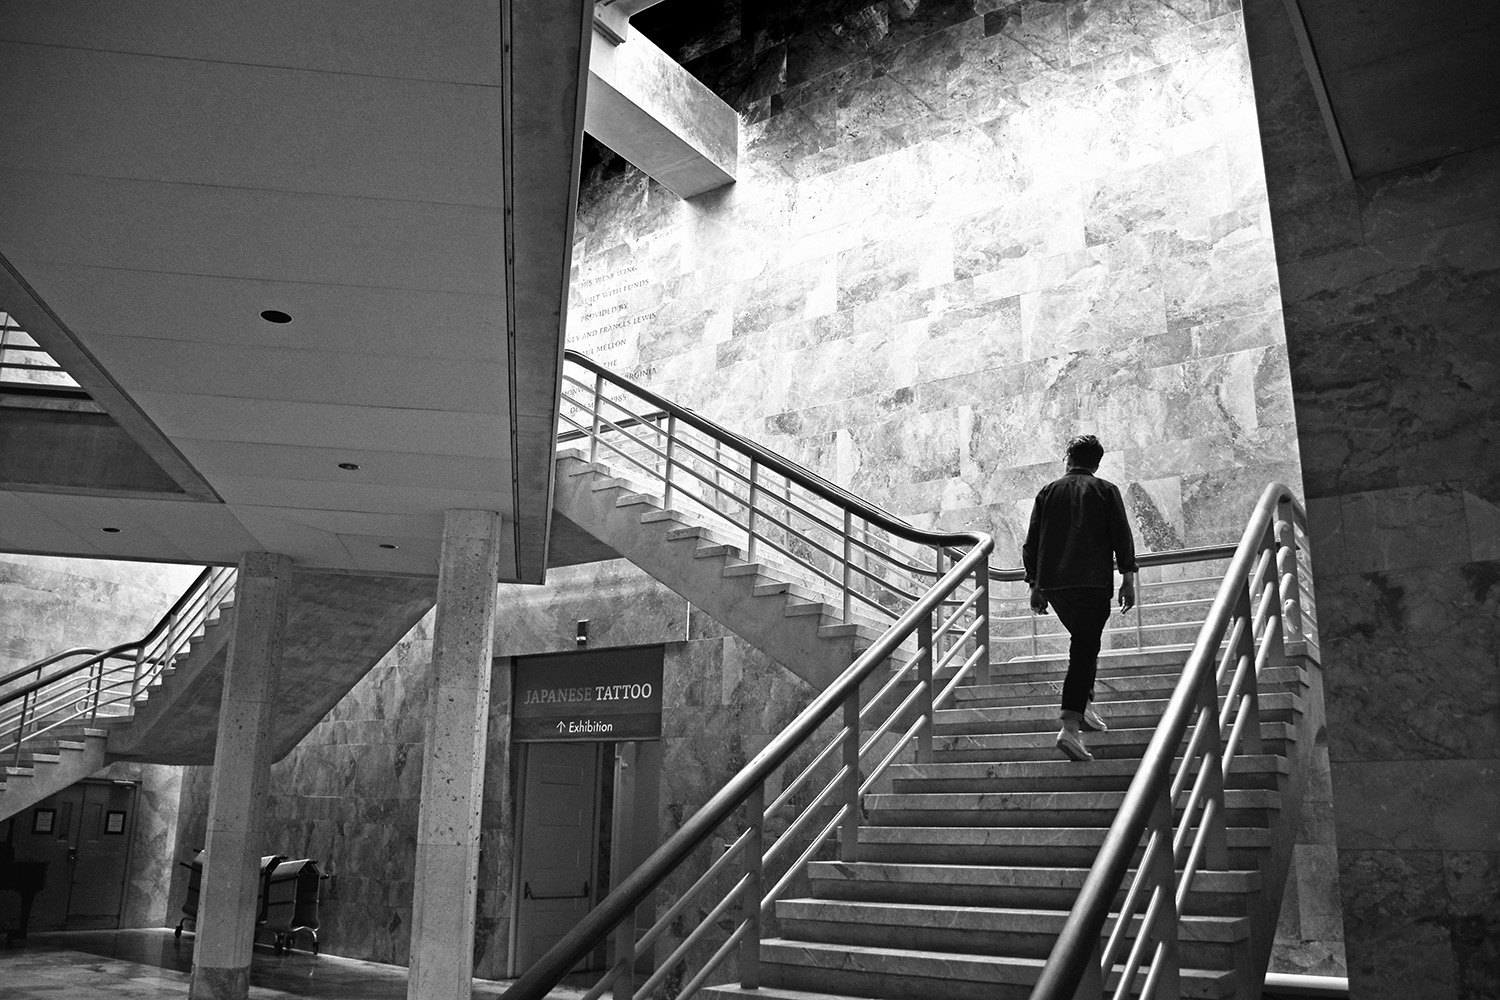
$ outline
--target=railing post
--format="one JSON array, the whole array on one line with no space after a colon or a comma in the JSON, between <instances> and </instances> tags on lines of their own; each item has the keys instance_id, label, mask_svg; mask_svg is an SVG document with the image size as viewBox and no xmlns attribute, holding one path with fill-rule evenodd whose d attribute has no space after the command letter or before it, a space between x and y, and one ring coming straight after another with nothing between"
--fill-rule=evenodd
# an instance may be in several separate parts
<instances>
[{"instance_id":1,"label":"railing post","mask_svg":"<svg viewBox=\"0 0 1500 1000\"><path fill-rule=\"evenodd\" d=\"M845 507L843 525L842 592L843 596L842 613L844 623L851 622L853 600L851 589L852 585L853 519L853 510Z\"/></svg>"},{"instance_id":2,"label":"railing post","mask_svg":"<svg viewBox=\"0 0 1500 1000\"><path fill-rule=\"evenodd\" d=\"M593 417L590 440L589 460L591 464L598 460L598 443L601 430L603 390L604 380L602 374L596 374L594 381L593 394Z\"/></svg>"},{"instance_id":3,"label":"railing post","mask_svg":"<svg viewBox=\"0 0 1500 1000\"><path fill-rule=\"evenodd\" d=\"M1239 693L1238 704L1233 706L1237 717L1240 712L1248 713L1243 728L1243 741L1236 749L1241 754L1259 754L1262 748L1258 698L1258 680L1255 667L1256 654L1253 624L1255 612L1251 593L1247 584L1241 587L1238 612L1245 620L1245 628L1241 631L1237 660L1236 675L1243 673L1243 685Z\"/></svg>"},{"instance_id":4,"label":"railing post","mask_svg":"<svg viewBox=\"0 0 1500 1000\"><path fill-rule=\"evenodd\" d=\"M22 746L31 698L31 692L27 692L22 698L21 708L18 714L15 735L14 765L19 768L22 757Z\"/></svg>"},{"instance_id":5,"label":"railing post","mask_svg":"<svg viewBox=\"0 0 1500 1000\"><path fill-rule=\"evenodd\" d=\"M981 648L972 673L973 683L977 685L985 685L990 683L991 647L991 627L990 582L987 558L975 568L976 588L978 592L975 602L975 613L982 616L976 630L976 642Z\"/></svg>"},{"instance_id":6,"label":"railing post","mask_svg":"<svg viewBox=\"0 0 1500 1000\"><path fill-rule=\"evenodd\" d=\"M1175 999L1181 996L1181 969L1179 943L1179 919L1176 903L1176 867L1171 846L1173 842L1173 807L1165 794L1157 798L1153 812L1151 824L1153 838L1159 838L1162 846L1153 859L1151 879L1160 895L1160 908L1156 915L1162 946L1162 959L1164 966L1154 997ZM1143 936L1152 934L1156 929L1143 925L1140 932Z\"/></svg>"},{"instance_id":7,"label":"railing post","mask_svg":"<svg viewBox=\"0 0 1500 1000\"><path fill-rule=\"evenodd\" d=\"M674 487L672 474L675 460L674 456L677 437L677 419L674 413L668 416L667 427L667 437L665 449L665 485L663 497L663 509L668 510L672 509Z\"/></svg>"},{"instance_id":8,"label":"railing post","mask_svg":"<svg viewBox=\"0 0 1500 1000\"><path fill-rule=\"evenodd\" d=\"M136 649L130 703L132 711L143 689L143 679L146 651L146 643L142 642Z\"/></svg>"},{"instance_id":9,"label":"railing post","mask_svg":"<svg viewBox=\"0 0 1500 1000\"><path fill-rule=\"evenodd\" d=\"M917 673L917 683L923 688L917 704L926 722L919 730L917 737L916 758L918 763L931 763L933 759L933 731L935 722L934 705L934 683L933 666L936 656L933 639L933 612L921 617L918 624Z\"/></svg>"},{"instance_id":10,"label":"railing post","mask_svg":"<svg viewBox=\"0 0 1500 1000\"><path fill-rule=\"evenodd\" d=\"M861 818L860 784L860 744L861 740L859 693L857 687L845 701L843 707L844 740L843 751L843 762L845 770L845 819L841 826L840 860L846 863L852 863L858 860L858 835Z\"/></svg>"},{"instance_id":11,"label":"railing post","mask_svg":"<svg viewBox=\"0 0 1500 1000\"><path fill-rule=\"evenodd\" d=\"M764 813L764 780L757 783L747 797L745 806L748 838L745 850L745 887L742 905L747 929L740 946L740 970L742 988L757 989L760 984L759 966L761 931L761 900L763 893Z\"/></svg>"},{"instance_id":12,"label":"railing post","mask_svg":"<svg viewBox=\"0 0 1500 1000\"><path fill-rule=\"evenodd\" d=\"M1305 640L1302 629L1299 572L1295 524L1289 520L1279 520L1275 528L1277 547L1277 563L1279 574L1279 594L1283 618L1283 634L1285 642Z\"/></svg>"},{"instance_id":13,"label":"railing post","mask_svg":"<svg viewBox=\"0 0 1500 1000\"><path fill-rule=\"evenodd\" d=\"M754 563L757 547L756 527L757 517L757 507L759 500L759 479L760 465L757 459L752 458L750 465L750 477L749 504L747 522L747 537L746 560Z\"/></svg>"},{"instance_id":14,"label":"railing post","mask_svg":"<svg viewBox=\"0 0 1500 1000\"><path fill-rule=\"evenodd\" d=\"M1206 839L1204 862L1209 869L1223 870L1228 868L1227 823L1225 811L1225 787L1222 732L1218 723L1219 717L1218 693L1213 672L1205 672L1205 679L1200 692L1200 708L1197 724L1205 727L1201 767L1208 770L1205 807L1209 801L1215 804L1214 820L1204 835ZM1191 762L1184 761L1184 768ZM1185 824L1191 817L1184 817Z\"/></svg>"}]
</instances>

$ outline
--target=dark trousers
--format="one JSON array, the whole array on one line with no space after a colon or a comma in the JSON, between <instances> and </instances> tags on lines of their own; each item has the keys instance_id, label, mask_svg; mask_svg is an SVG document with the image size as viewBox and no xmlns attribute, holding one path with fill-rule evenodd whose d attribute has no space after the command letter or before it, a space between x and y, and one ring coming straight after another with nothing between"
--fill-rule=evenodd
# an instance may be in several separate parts
<instances>
[{"instance_id":1,"label":"dark trousers","mask_svg":"<svg viewBox=\"0 0 1500 1000\"><path fill-rule=\"evenodd\" d=\"M1110 613L1111 591L1105 588L1071 588L1045 591L1047 602L1070 635L1070 643L1068 669L1062 692L1061 707L1063 711L1083 712L1092 698L1102 634Z\"/></svg>"}]
</instances>

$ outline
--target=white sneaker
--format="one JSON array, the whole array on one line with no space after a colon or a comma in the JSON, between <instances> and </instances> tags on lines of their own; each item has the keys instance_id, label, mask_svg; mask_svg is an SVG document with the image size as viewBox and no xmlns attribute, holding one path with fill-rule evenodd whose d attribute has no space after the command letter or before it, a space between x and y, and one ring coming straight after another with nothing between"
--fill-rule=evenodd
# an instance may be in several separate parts
<instances>
[{"instance_id":1,"label":"white sneaker","mask_svg":"<svg viewBox=\"0 0 1500 1000\"><path fill-rule=\"evenodd\" d=\"M1091 702L1085 709L1082 714L1081 726L1084 731L1099 732L1107 731L1108 725L1096 711Z\"/></svg>"},{"instance_id":2,"label":"white sneaker","mask_svg":"<svg viewBox=\"0 0 1500 1000\"><path fill-rule=\"evenodd\" d=\"M1066 757L1076 762L1089 762L1093 760L1093 756L1084 743L1080 735L1063 728L1057 735L1056 744Z\"/></svg>"}]
</instances>

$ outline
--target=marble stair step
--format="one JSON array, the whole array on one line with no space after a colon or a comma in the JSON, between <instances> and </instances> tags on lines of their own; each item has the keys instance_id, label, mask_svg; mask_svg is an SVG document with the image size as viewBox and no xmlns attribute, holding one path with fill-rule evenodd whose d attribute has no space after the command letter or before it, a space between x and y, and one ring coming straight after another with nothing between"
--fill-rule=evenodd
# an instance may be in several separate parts
<instances>
[{"instance_id":1,"label":"marble stair step","mask_svg":"<svg viewBox=\"0 0 1500 1000\"><path fill-rule=\"evenodd\" d=\"M1058 704L1054 702L1041 704L942 709L935 713L934 735L944 735L998 732L1056 732L1060 725ZM1167 699L1118 700L1100 708L1100 715L1113 727L1136 729L1156 726L1169 704ZM1301 710L1300 698L1294 694L1276 691L1261 691L1259 695L1259 711L1263 722L1291 722Z\"/></svg>"},{"instance_id":2,"label":"marble stair step","mask_svg":"<svg viewBox=\"0 0 1500 1000\"><path fill-rule=\"evenodd\" d=\"M761 980L774 988L787 988L882 1000L1023 1000L1029 996L1045 960L900 948L832 945L775 938L761 942ZM1183 969L1182 996L1215 999L1232 995L1235 975L1227 971Z\"/></svg>"},{"instance_id":3,"label":"marble stair step","mask_svg":"<svg viewBox=\"0 0 1500 1000\"><path fill-rule=\"evenodd\" d=\"M1061 693L1064 673L1060 672L1054 679L1014 682L997 673L992 665L991 684L962 686L955 690L953 707L1002 707L1041 704L1057 704ZM1169 698L1176 688L1181 671L1134 673L1101 676L1095 682L1095 708L1107 717L1111 704L1132 699L1149 698ZM1299 691L1308 685L1307 673L1299 667L1288 666L1264 670L1258 680L1261 691Z\"/></svg>"},{"instance_id":4,"label":"marble stair step","mask_svg":"<svg viewBox=\"0 0 1500 1000\"><path fill-rule=\"evenodd\" d=\"M863 796L863 807L870 823L881 826L989 826L1000 822L1007 825L1048 827L1064 825L1107 828L1114 820L1124 800L1125 791L1008 791L1004 792L872 793ZM1265 789L1227 789L1224 798L1226 822L1235 826L1256 827L1269 825L1281 807L1279 792Z\"/></svg>"},{"instance_id":5,"label":"marble stair step","mask_svg":"<svg viewBox=\"0 0 1500 1000\"><path fill-rule=\"evenodd\" d=\"M963 864L1043 866L1053 864L1069 867L1091 866L1107 832L1107 827L983 826L881 826L870 824L859 829L859 860L927 864ZM1263 828L1228 827L1229 868L1258 868L1270 843L1270 832Z\"/></svg>"},{"instance_id":6,"label":"marble stair step","mask_svg":"<svg viewBox=\"0 0 1500 1000\"><path fill-rule=\"evenodd\" d=\"M1142 650L1101 650L1098 663L1100 675L1124 672L1141 672L1143 668L1174 668L1180 670L1192 648L1191 644L1178 644ZM1001 661L998 674L1014 680L1045 679L1055 673L1067 673L1067 653L1036 656L1020 655Z\"/></svg>"},{"instance_id":7,"label":"marble stair step","mask_svg":"<svg viewBox=\"0 0 1500 1000\"><path fill-rule=\"evenodd\" d=\"M1055 744L1056 728L1042 732L968 734L934 734L934 761L943 762L986 761L1038 761L1063 759ZM1103 760L1140 757L1154 734L1154 729L1111 729L1106 732L1085 734L1085 741L1096 760L1091 763L1073 763L1078 769L1088 768ZM1287 745L1296 739L1295 727L1283 722L1263 722L1261 726L1262 752L1286 756Z\"/></svg>"},{"instance_id":8,"label":"marble stair step","mask_svg":"<svg viewBox=\"0 0 1500 1000\"><path fill-rule=\"evenodd\" d=\"M1125 790L1136 774L1139 761L1134 758L1097 759L1084 769L1067 760L893 764L888 771L895 793L934 792L983 792L1064 790L1077 791ZM1290 770L1285 758L1270 754L1239 756L1235 769L1226 779L1228 787L1277 788ZM1180 756L1174 763L1174 771L1183 765ZM1198 766L1195 762L1191 772L1196 773Z\"/></svg>"},{"instance_id":9,"label":"marble stair step","mask_svg":"<svg viewBox=\"0 0 1500 1000\"><path fill-rule=\"evenodd\" d=\"M808 869L810 889L820 898L897 902L927 905L961 905L1060 909L1070 909L1090 870L1086 867L909 863L812 861ZM1261 882L1258 870L1198 871L1186 903L1185 912L1220 915L1243 915L1248 897L1259 891ZM1126 874L1125 886L1135 877L1133 869ZM1123 889L1115 904L1122 903Z\"/></svg>"},{"instance_id":10,"label":"marble stair step","mask_svg":"<svg viewBox=\"0 0 1500 1000\"><path fill-rule=\"evenodd\" d=\"M1069 914L1067 908L1028 908L917 904L802 898L777 901L776 911L778 935L787 939L879 948L899 941L903 946L932 951L980 952L1046 959ZM1191 914L1180 919L1181 961L1188 965L1207 968L1233 968L1233 945L1248 938L1250 927L1247 917ZM1112 934L1119 918L1116 912L1107 920L1102 934ZM1142 917L1137 913L1132 921L1131 937L1138 935Z\"/></svg>"}]
</instances>

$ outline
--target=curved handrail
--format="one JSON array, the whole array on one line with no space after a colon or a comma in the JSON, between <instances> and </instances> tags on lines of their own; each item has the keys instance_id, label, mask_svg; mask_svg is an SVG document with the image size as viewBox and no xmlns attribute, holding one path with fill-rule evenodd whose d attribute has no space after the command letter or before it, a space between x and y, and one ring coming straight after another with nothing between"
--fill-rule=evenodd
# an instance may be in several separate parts
<instances>
[{"instance_id":1,"label":"curved handrail","mask_svg":"<svg viewBox=\"0 0 1500 1000\"><path fill-rule=\"evenodd\" d=\"M978 534L973 548L944 577L796 717L629 876L530 968L503 994L503 1000L539 1000L600 943L614 926L628 917L649 894L722 823L751 798L751 794L858 691L861 683L900 646L901 642L929 618L955 586L981 567L994 545L990 537Z\"/></svg>"},{"instance_id":2,"label":"curved handrail","mask_svg":"<svg viewBox=\"0 0 1500 1000\"><path fill-rule=\"evenodd\" d=\"M91 647L75 647L49 656L20 668L6 675L0 677L0 689L20 679L25 675L70 657L81 655L88 656L94 656L106 651ZM56 676L64 676L61 672Z\"/></svg>"},{"instance_id":3,"label":"curved handrail","mask_svg":"<svg viewBox=\"0 0 1500 1000\"><path fill-rule=\"evenodd\" d=\"M97 654L119 655L122 651L145 647L165 633L190 599L207 581L214 571L214 567L205 567L167 612L163 615L141 639L118 645L107 650L100 650L82 647L49 656L18 669L0 679L0 687L15 681L23 675L42 668L69 656L82 652L91 653L91 659L45 679L42 683L52 683L88 668L98 662ZM0 707L21 696L26 689L19 689L0 697Z\"/></svg>"},{"instance_id":4,"label":"curved handrail","mask_svg":"<svg viewBox=\"0 0 1500 1000\"><path fill-rule=\"evenodd\" d=\"M232 593L236 571L220 567L206 567L142 638L100 650L84 646L56 653L4 675L0 687L11 685L34 673L36 678L0 695L0 732L6 740L0 751L14 754L19 762L25 744L78 719L96 719L101 709L118 703L132 704L191 639L192 635ZM82 654L85 658L45 677L44 668ZM127 659L127 665L106 666L110 660Z\"/></svg>"},{"instance_id":5,"label":"curved handrail","mask_svg":"<svg viewBox=\"0 0 1500 1000\"><path fill-rule=\"evenodd\" d=\"M1203 716L1202 693L1210 685L1217 691L1220 648L1233 619L1247 611L1248 579L1265 564L1267 539L1275 535L1275 516L1281 504L1290 504L1295 517L1305 526L1305 510L1285 485L1273 482L1264 489L1255 507L1160 722L1143 755L1142 761L1031 995L1032 1000L1072 1000L1086 975L1103 973L1089 967L1097 959L1100 938L1143 835L1160 819L1164 807L1170 819L1174 759L1196 715L1213 726L1208 740L1217 741L1220 716L1215 709L1211 720ZM1259 725L1255 720L1240 718L1235 732ZM1271 572L1279 575L1284 570L1278 558L1271 562ZM1140 931L1143 940L1150 930L1150 912ZM1146 870L1149 859L1141 858L1137 871ZM1283 581L1274 578L1270 583L1280 590ZM1186 891L1186 885L1174 893L1180 898ZM1296 587L1295 568L1290 585Z\"/></svg>"}]
</instances>

